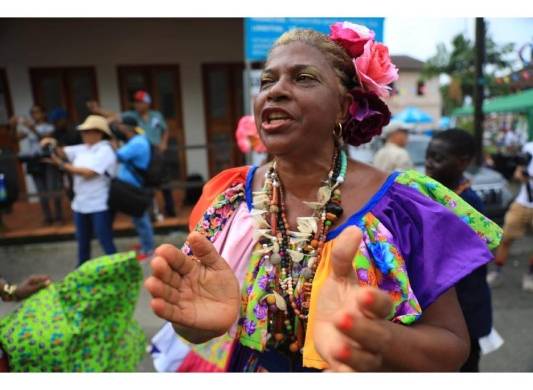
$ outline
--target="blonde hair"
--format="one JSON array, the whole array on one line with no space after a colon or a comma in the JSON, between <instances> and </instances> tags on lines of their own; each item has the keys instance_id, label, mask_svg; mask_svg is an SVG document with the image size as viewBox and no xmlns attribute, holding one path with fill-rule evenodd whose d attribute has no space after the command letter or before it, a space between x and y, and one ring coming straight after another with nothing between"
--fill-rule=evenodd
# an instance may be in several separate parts
<instances>
[{"instance_id":1,"label":"blonde hair","mask_svg":"<svg viewBox=\"0 0 533 390\"><path fill-rule=\"evenodd\" d=\"M280 36L276 41L272 47L269 56L275 48L295 42L301 42L316 48L324 55L338 76L341 86L349 91L359 84L358 83L352 59L342 47L333 41L327 36L314 30L308 29L291 29Z\"/></svg>"}]
</instances>

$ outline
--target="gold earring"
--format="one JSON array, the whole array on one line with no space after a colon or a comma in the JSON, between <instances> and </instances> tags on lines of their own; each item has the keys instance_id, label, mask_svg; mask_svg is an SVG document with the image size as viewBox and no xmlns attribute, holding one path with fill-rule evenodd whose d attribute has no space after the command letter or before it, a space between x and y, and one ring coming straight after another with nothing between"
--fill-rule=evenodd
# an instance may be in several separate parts
<instances>
[{"instance_id":1,"label":"gold earring","mask_svg":"<svg viewBox=\"0 0 533 390\"><path fill-rule=\"evenodd\" d=\"M339 139L342 137L342 125L339 121L338 123L336 123L333 130L333 134L334 138Z\"/></svg>"}]
</instances>

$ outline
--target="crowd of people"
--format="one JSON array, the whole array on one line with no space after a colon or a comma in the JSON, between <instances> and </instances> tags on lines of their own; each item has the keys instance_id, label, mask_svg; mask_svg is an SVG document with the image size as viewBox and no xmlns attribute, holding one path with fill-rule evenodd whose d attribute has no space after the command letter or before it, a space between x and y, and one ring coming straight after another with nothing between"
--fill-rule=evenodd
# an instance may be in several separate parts
<instances>
[{"instance_id":1,"label":"crowd of people","mask_svg":"<svg viewBox=\"0 0 533 390\"><path fill-rule=\"evenodd\" d=\"M117 211L109 207L109 194L112 180L116 179L138 188L148 189L144 174L152 161L167 149L169 136L166 123L161 113L150 109L151 97L146 91L140 90L133 94L132 110L118 114L104 110L94 101L87 102L89 114L82 123L75 127L70 125L68 114L63 108L53 109L47 116L43 107L35 104L30 111L30 118L16 116L10 119L11 128L19 140L19 158L24 164L25 172L30 175L39 198L43 216L43 225L64 224L68 222L65 217L62 198L66 194L70 200L78 244L78 260L80 264L91 258L91 237L96 236L105 254L116 253L116 248L113 241L113 222ZM153 222L163 218L151 191L153 200L140 216L133 216L132 220L141 242L137 247L139 260L143 260L153 255L154 245ZM174 218L176 214L172 190L166 187L162 190L165 216ZM164 175L164 170L159 170L160 175Z\"/></svg>"},{"instance_id":2,"label":"crowd of people","mask_svg":"<svg viewBox=\"0 0 533 390\"><path fill-rule=\"evenodd\" d=\"M530 141L524 144L521 149L522 155L521 161L516 167L513 174L513 178L520 183L520 188L518 194L510 206L505 215L504 224L504 238L495 255L495 262L496 268L488 274L489 283L494 287L500 287L505 279L503 271L504 267L507 262L512 244L518 239L522 238L528 233L528 229L533 229L533 192L532 187L533 183L533 142ZM523 290L533 292L533 253L529 256L527 272L523 274L522 286Z\"/></svg>"},{"instance_id":3,"label":"crowd of people","mask_svg":"<svg viewBox=\"0 0 533 390\"><path fill-rule=\"evenodd\" d=\"M497 247L496 262L502 268L513 240L520 237L533 220L529 175L533 175L533 163L515 172L522 185L521 192L506 216L503 230L484 215L484 204L463 174L477 153L473 136L458 128L440 132L433 137L426 152L425 175L414 170L405 148L409 132L400 124L391 122L391 114L384 100L399 74L384 45L375 41L373 30L347 22L333 24L329 35L302 29L289 30L275 42L262 73L260 90L254 102L253 115L241 124L243 147L252 150L258 141L248 125L253 121L268 160L258 165L230 168L209 180L189 218L190 233L182 249L167 243L155 249L149 209L132 217L141 240L143 256L155 253L151 261L152 274L143 284L152 296L150 308L167 323L152 340L152 352L157 366L173 371L303 372L324 371L479 371L481 340L493 332L491 296L487 268ZM21 134L37 147L51 149L51 155L39 161L55 172L39 185L52 186L54 175L63 172L73 176L73 207L80 265L91 258L89 242L94 231L107 255L115 252L112 227L113 213L107 204L113 177L138 189L145 186L153 148L164 151L168 144L168 133L163 115L150 109L151 98L144 90L134 94L134 110L118 114L89 102L90 114L76 130L82 140L73 145L54 135L54 128L45 121L42 109L32 110L33 122L16 122ZM387 141L372 165L348 159L345 146L365 144L381 132ZM171 193L163 192L166 214L175 214ZM17 297L15 288L2 279L4 298ZM523 285L526 291L533 276L533 259ZM121 146L112 146L111 137L121 141ZM533 153L531 143L523 151Z\"/></svg>"},{"instance_id":4,"label":"crowd of people","mask_svg":"<svg viewBox=\"0 0 533 390\"><path fill-rule=\"evenodd\" d=\"M55 167L42 161L41 157L50 157L42 148L40 142L43 137L54 137L62 145L70 145L78 143L80 140L73 131L66 126L67 113L62 109L54 109L50 115L51 124L47 120L44 108L39 105L34 105L30 110L30 119L20 116L11 118L10 124L19 141L20 158L25 162L25 170L31 177L38 193L43 216L43 224L50 225L54 223L63 224L64 222L62 199L63 179L61 172ZM52 199L55 212L53 214L50 205Z\"/></svg>"}]
</instances>

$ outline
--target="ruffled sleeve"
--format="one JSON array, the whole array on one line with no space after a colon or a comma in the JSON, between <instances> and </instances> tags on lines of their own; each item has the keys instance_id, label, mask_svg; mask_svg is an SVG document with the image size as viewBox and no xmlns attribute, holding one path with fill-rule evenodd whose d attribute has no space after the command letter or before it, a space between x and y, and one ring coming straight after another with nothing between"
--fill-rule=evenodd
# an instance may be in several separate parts
<instances>
[{"instance_id":1,"label":"ruffled sleeve","mask_svg":"<svg viewBox=\"0 0 533 390\"><path fill-rule=\"evenodd\" d=\"M395 244L405 261L408 276L414 293L423 310L433 303L439 296L480 266L489 262L493 258L489 248L497 246L501 238L501 228L480 214L452 192L437 182L415 172L410 171L399 175L387 194L373 210L376 216L385 227L393 233Z\"/></svg>"},{"instance_id":2,"label":"ruffled sleeve","mask_svg":"<svg viewBox=\"0 0 533 390\"><path fill-rule=\"evenodd\" d=\"M411 170L402 173L396 178L396 182L408 186L438 202L452 212L470 226L470 227L480 238L484 240L490 249L494 249L499 245L502 238L502 230L499 226L479 212L465 201L458 195L446 187L435 180L416 171Z\"/></svg>"},{"instance_id":3,"label":"ruffled sleeve","mask_svg":"<svg viewBox=\"0 0 533 390\"><path fill-rule=\"evenodd\" d=\"M194 207L189 217L189 228L192 232L208 208L212 205L216 198L230 187L239 184L244 184L246 180L250 166L243 166L224 170L205 184L202 191L202 195Z\"/></svg>"}]
</instances>

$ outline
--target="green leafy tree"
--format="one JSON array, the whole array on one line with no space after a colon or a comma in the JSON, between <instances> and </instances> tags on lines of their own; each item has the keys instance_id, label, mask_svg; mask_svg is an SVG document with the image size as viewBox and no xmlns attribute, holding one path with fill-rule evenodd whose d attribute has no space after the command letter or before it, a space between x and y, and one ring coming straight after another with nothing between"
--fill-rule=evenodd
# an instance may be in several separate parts
<instances>
[{"instance_id":1,"label":"green leafy tree","mask_svg":"<svg viewBox=\"0 0 533 390\"><path fill-rule=\"evenodd\" d=\"M443 99L443 114L449 115L454 108L461 107L465 96L473 96L475 76L475 42L458 33L452 40L452 48L450 52L443 43L437 44L437 53L425 63L422 73L423 78L427 79L444 74L450 76L450 83L440 88ZM514 44L497 45L487 34L485 45L486 52L485 65L485 82L487 97L496 96L509 93L509 85L497 83L495 73L506 69L510 69L512 61L509 57L514 50Z\"/></svg>"}]
</instances>

